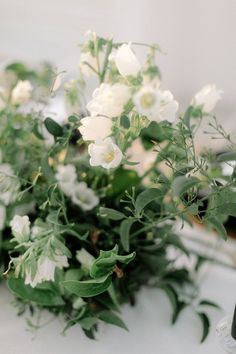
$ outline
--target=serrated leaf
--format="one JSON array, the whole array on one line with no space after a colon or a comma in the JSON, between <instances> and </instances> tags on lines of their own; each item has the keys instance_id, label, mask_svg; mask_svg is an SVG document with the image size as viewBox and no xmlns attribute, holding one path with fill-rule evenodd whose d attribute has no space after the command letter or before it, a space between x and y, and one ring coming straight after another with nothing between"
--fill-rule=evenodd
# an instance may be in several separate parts
<instances>
[{"instance_id":1,"label":"serrated leaf","mask_svg":"<svg viewBox=\"0 0 236 354\"><path fill-rule=\"evenodd\" d=\"M125 219L127 220L123 220L120 226L120 235L121 243L123 247L126 252L129 252L130 248L130 231L131 227L136 220L132 219Z\"/></svg>"},{"instance_id":2,"label":"serrated leaf","mask_svg":"<svg viewBox=\"0 0 236 354\"><path fill-rule=\"evenodd\" d=\"M116 245L112 250L106 251L101 250L100 253L99 257L94 261L91 267L90 272L91 277L95 278L104 276L108 273L113 271L115 266L117 262L121 262L122 263L127 264L131 261L132 261L135 256L134 252L130 254L126 255L118 255L118 246Z\"/></svg>"},{"instance_id":3,"label":"serrated leaf","mask_svg":"<svg viewBox=\"0 0 236 354\"><path fill-rule=\"evenodd\" d=\"M120 212L110 208L100 207L99 210L100 215L103 217L105 217L111 220L120 220L125 218L125 216L124 214Z\"/></svg>"},{"instance_id":4,"label":"serrated leaf","mask_svg":"<svg viewBox=\"0 0 236 354\"><path fill-rule=\"evenodd\" d=\"M125 324L122 319L113 312L108 310L103 310L105 311L100 312L98 316L99 319L105 322L119 327L124 329L128 331L128 329L126 325Z\"/></svg>"},{"instance_id":5,"label":"serrated leaf","mask_svg":"<svg viewBox=\"0 0 236 354\"><path fill-rule=\"evenodd\" d=\"M94 279L83 281L69 280L71 281L63 281L62 280L61 285L65 287L67 291L80 297L90 297L98 295L102 293L107 290L110 285L112 280L111 275L111 273L108 273L108 274L102 277Z\"/></svg>"},{"instance_id":6,"label":"serrated leaf","mask_svg":"<svg viewBox=\"0 0 236 354\"><path fill-rule=\"evenodd\" d=\"M50 134L51 134L55 137L59 137L63 135L63 130L61 126L54 120L53 119L48 117L48 118L45 119L44 124Z\"/></svg>"},{"instance_id":7,"label":"serrated leaf","mask_svg":"<svg viewBox=\"0 0 236 354\"><path fill-rule=\"evenodd\" d=\"M58 294L54 291L47 288L47 289L32 288L30 285L26 285L24 284L24 280L20 278L9 278L8 282L8 286L11 291L18 297L25 300L32 302L34 302L39 305L46 306L63 306L64 302L60 295Z\"/></svg>"},{"instance_id":8,"label":"serrated leaf","mask_svg":"<svg viewBox=\"0 0 236 354\"><path fill-rule=\"evenodd\" d=\"M210 321L208 317L205 313L201 312L197 313L197 314L199 317L201 321L203 327L203 331L201 341L201 343L204 342L209 333L210 323Z\"/></svg>"},{"instance_id":9,"label":"serrated leaf","mask_svg":"<svg viewBox=\"0 0 236 354\"><path fill-rule=\"evenodd\" d=\"M194 177L191 177L179 176L175 178L172 184L172 187L173 195L176 196L180 197L191 188L195 186L200 182L198 178Z\"/></svg>"},{"instance_id":10,"label":"serrated leaf","mask_svg":"<svg viewBox=\"0 0 236 354\"><path fill-rule=\"evenodd\" d=\"M220 236L222 236L224 240L227 240L227 234L226 230L224 226L219 219L215 216L211 215L204 218L204 220L214 228Z\"/></svg>"},{"instance_id":11,"label":"serrated leaf","mask_svg":"<svg viewBox=\"0 0 236 354\"><path fill-rule=\"evenodd\" d=\"M161 198L162 197L162 193L159 189L155 188L151 188L151 189L146 190L139 194L135 202L135 207L138 213L139 214L147 205L153 201Z\"/></svg>"}]
</instances>

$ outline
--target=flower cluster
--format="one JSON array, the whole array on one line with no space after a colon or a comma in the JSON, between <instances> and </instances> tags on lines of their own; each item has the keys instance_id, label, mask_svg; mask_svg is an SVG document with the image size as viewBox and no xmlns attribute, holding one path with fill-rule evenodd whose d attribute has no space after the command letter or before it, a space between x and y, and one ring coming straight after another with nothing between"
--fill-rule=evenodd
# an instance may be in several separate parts
<instances>
[{"instance_id":1,"label":"flower cluster","mask_svg":"<svg viewBox=\"0 0 236 354\"><path fill-rule=\"evenodd\" d=\"M203 313L198 309L201 304L194 280L198 262L190 269L169 255L186 255L191 254L174 228L175 221L188 222L197 219L205 226L215 229L223 238L227 236L224 223L229 215L235 216L236 199L235 192L235 170L233 166L226 175L222 162L229 165L236 159L234 141L213 118L212 111L223 93L213 85L204 86L193 98L184 113L179 112L179 105L170 91L164 87L156 61L160 48L155 45L146 45L147 55L145 61L141 62L135 52L136 43L118 43L89 32L81 48L80 77L67 80L58 73L47 69L47 74L34 71L19 63L12 63L5 69L11 79L0 88L0 228L3 240L0 244L1 265L8 280L8 286L26 310L28 306L47 308L55 314L63 314L67 323L66 328L78 323L90 338L94 338L99 320L127 328L115 310L124 302L134 302L136 293L142 285L161 287L174 303L173 323L183 308L191 303L198 316ZM227 141L231 151L217 156L209 152L197 156L194 138L202 118L213 119L210 124L211 128ZM50 112L55 94L68 113L63 122ZM97 84L87 99L84 93L85 79L90 76L97 77Z\"/></svg>"}]
</instances>

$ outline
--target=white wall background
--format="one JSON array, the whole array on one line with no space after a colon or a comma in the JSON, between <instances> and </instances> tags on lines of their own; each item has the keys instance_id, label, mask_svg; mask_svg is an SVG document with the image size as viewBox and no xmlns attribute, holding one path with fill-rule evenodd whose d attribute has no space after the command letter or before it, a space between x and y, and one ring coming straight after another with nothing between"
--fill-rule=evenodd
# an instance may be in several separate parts
<instances>
[{"instance_id":1,"label":"white wall background","mask_svg":"<svg viewBox=\"0 0 236 354\"><path fill-rule=\"evenodd\" d=\"M79 49L76 45L83 40L83 33L88 29L92 29L105 36L113 35L117 40L127 40L145 42L157 42L167 54L158 56L163 75L164 86L169 88L180 102L184 104L188 102L193 94L206 83L214 83L225 91L224 98L217 107L216 113L229 131L236 130L236 91L235 87L236 79L236 0L36 0L0 0L0 60L22 59L35 62L44 59L52 60L59 69L65 69L69 71L77 66L79 58Z\"/></svg>"}]
</instances>

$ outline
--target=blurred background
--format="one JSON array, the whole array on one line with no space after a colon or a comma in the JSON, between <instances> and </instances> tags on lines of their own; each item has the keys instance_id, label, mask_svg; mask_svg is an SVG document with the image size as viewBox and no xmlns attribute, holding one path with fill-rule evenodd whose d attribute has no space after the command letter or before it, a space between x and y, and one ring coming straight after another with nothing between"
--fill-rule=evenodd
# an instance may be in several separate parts
<instances>
[{"instance_id":1,"label":"blurred background","mask_svg":"<svg viewBox=\"0 0 236 354\"><path fill-rule=\"evenodd\" d=\"M79 61L79 49L78 44L82 42L84 33L89 29L93 30L104 36L112 36L119 41L157 42L165 54L158 55L158 62L161 68L163 79L163 87L171 90L183 109L190 100L194 93L207 83L214 83L225 92L222 101L217 105L216 112L217 117L231 133L236 131L236 43L235 39L236 25L236 0L118 0L37 0L0 0L0 64L13 60L23 60L33 65L45 59L52 61L59 70L66 70L68 74L76 73ZM201 143L208 143L208 136L201 136Z\"/></svg>"}]
</instances>

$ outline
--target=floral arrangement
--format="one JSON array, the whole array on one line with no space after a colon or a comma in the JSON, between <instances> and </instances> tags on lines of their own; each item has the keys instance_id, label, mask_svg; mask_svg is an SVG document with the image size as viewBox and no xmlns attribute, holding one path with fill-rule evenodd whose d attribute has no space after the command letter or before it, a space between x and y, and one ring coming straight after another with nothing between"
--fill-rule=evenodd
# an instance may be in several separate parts
<instances>
[{"instance_id":1,"label":"floral arrangement","mask_svg":"<svg viewBox=\"0 0 236 354\"><path fill-rule=\"evenodd\" d=\"M14 293L20 313L46 308L52 313L64 316L66 329L78 323L88 337L94 338L100 320L127 329L119 314L120 305L126 301L134 305L136 294L142 286L157 287L163 290L169 298L173 307L172 323L177 320L179 313L190 304L203 324L203 341L208 333L209 321L206 310L207 306L217 306L210 301L201 299L194 278L200 266L199 258L195 256L193 265L190 269L181 259L188 258L191 254L182 241L180 233L176 233L176 221L192 223L194 219L206 226L215 229L223 239L227 237L223 223L229 215L235 215L236 196L232 191L236 181L235 171L229 176L224 176L220 162L235 160L235 146L231 138L216 121L211 114L222 93L213 85L207 85L195 95L184 114L178 113L179 107L171 92L162 88L161 76L155 58L160 49L157 45L143 45L146 51L146 59L142 66L134 51L139 44L116 43L111 39L104 39L90 32L81 48L80 77L61 83L62 73L56 73L48 66L43 70L32 70L19 63L10 64L1 75L0 102L0 192L1 265L3 276L7 279L9 290ZM213 136L226 139L229 152L218 155L206 150L198 155L196 151L194 138L202 119L211 119L210 124ZM67 114L59 124L57 118L47 113L51 100L59 95L63 84ZM86 92L84 80L95 76L98 86L90 97Z\"/></svg>"}]
</instances>

